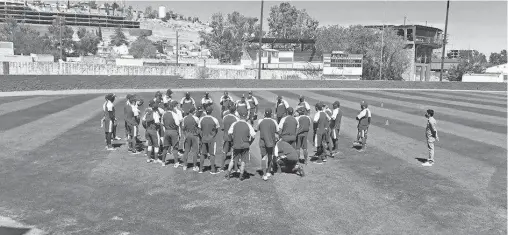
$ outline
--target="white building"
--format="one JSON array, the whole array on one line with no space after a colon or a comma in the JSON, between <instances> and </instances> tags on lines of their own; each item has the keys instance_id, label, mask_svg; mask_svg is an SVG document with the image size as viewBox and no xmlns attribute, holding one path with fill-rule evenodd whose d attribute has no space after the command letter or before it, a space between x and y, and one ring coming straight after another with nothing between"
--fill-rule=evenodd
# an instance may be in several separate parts
<instances>
[{"instance_id":1,"label":"white building","mask_svg":"<svg viewBox=\"0 0 508 235\"><path fill-rule=\"evenodd\" d=\"M462 78L462 82L507 82L508 78L508 64L501 64L503 65L499 65L487 68L484 74L464 74Z\"/></svg>"},{"instance_id":2,"label":"white building","mask_svg":"<svg viewBox=\"0 0 508 235\"><path fill-rule=\"evenodd\" d=\"M159 6L159 12L158 16L159 14L159 19L162 19L166 17L166 8L163 6Z\"/></svg>"}]
</instances>

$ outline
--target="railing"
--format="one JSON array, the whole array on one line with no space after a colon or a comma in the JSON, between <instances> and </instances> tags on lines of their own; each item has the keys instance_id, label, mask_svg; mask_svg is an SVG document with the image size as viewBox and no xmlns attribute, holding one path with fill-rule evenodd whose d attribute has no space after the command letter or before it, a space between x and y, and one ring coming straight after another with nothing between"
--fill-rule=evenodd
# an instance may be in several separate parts
<instances>
[{"instance_id":1,"label":"railing","mask_svg":"<svg viewBox=\"0 0 508 235\"><path fill-rule=\"evenodd\" d=\"M417 36L415 37L415 41L416 43L433 44L442 45L442 39L441 41L438 37L437 39L433 37Z\"/></svg>"}]
</instances>

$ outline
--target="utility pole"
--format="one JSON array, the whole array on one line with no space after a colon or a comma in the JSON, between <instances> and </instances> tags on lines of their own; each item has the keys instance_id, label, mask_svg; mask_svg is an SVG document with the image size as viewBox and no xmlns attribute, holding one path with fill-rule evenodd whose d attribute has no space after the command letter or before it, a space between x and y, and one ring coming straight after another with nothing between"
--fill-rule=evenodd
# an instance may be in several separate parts
<instances>
[{"instance_id":1,"label":"utility pole","mask_svg":"<svg viewBox=\"0 0 508 235\"><path fill-rule=\"evenodd\" d=\"M60 15L59 20L59 36L60 52L60 58L63 62L63 53L62 36L62 18Z\"/></svg>"},{"instance_id":2,"label":"utility pole","mask_svg":"<svg viewBox=\"0 0 508 235\"><path fill-rule=\"evenodd\" d=\"M263 26L263 10L264 0L262 0L261 3L261 9L260 24L259 41L258 61L258 79L261 79L262 62L261 57L262 59L262 42L263 34L262 30Z\"/></svg>"},{"instance_id":3,"label":"utility pole","mask_svg":"<svg viewBox=\"0 0 508 235\"><path fill-rule=\"evenodd\" d=\"M445 29L443 43L442 55L441 62L440 83L443 79L444 65L445 51L447 40L447 36L448 20L448 16L449 10L450 0L448 0L447 3L446 16L445 25Z\"/></svg>"},{"instance_id":4,"label":"utility pole","mask_svg":"<svg viewBox=\"0 0 508 235\"><path fill-rule=\"evenodd\" d=\"M379 80L382 80L383 63L384 47L384 37L385 25L386 9L385 10L386 4L386 0L383 2L385 3L383 9L383 19L382 36L381 53L380 65L380 69Z\"/></svg>"},{"instance_id":5,"label":"utility pole","mask_svg":"<svg viewBox=\"0 0 508 235\"><path fill-rule=\"evenodd\" d=\"M176 32L176 63L178 67L179 65L179 42L178 29Z\"/></svg>"}]
</instances>

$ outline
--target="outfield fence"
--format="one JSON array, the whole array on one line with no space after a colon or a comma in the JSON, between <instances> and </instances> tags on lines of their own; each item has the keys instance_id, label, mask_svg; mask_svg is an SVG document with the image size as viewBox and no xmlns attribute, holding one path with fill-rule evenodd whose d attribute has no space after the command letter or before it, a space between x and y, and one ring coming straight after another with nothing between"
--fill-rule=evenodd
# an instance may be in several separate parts
<instances>
[{"instance_id":1,"label":"outfield fence","mask_svg":"<svg viewBox=\"0 0 508 235\"><path fill-rule=\"evenodd\" d=\"M61 63L55 62L4 62L0 69L2 75L93 75L97 76L101 75L126 76L177 76L186 79L256 79L258 75L258 70L244 70L216 68L178 66L119 66L112 64L98 64L65 62ZM261 75L262 79L303 80L316 79L320 79L321 74L317 73L309 73L298 71L285 71L263 70Z\"/></svg>"}]
</instances>

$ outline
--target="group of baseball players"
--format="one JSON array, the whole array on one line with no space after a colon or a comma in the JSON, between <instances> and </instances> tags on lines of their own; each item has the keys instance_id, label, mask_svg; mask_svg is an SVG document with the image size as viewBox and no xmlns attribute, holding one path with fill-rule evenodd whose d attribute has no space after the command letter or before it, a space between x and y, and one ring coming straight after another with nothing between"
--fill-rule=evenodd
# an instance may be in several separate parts
<instances>
[{"instance_id":1,"label":"group of baseball players","mask_svg":"<svg viewBox=\"0 0 508 235\"><path fill-rule=\"evenodd\" d=\"M301 95L298 105L293 109L282 96L277 97L275 109L268 108L264 110L264 116L258 120L258 102L252 91L235 101L226 91L220 99L221 121L212 115L214 102L207 91L198 105L188 91L179 102L173 99L173 92L169 88L164 95L158 91L153 99L148 100L148 107L142 112L144 100L136 95L127 94L124 110L125 127L129 153L136 154L145 151L148 163L158 163L167 166L166 158L168 153L173 154L173 165L176 169L181 166L186 171L189 156L193 158L193 171L204 173L204 162L207 157L210 162L210 174L216 174L226 170L225 178L229 179L232 172L240 172L240 181L245 179L245 164L250 159L251 145L259 131L259 146L264 180L268 180L275 171L279 170L304 176L304 167L309 161L307 143L308 134L313 130L312 141L317 150L315 163L321 164L338 153L338 140L342 116L340 102L336 101L329 107L321 101L315 105L316 112L313 118L310 117L311 107ZM108 94L103 106L104 116L101 123L105 130L107 149L113 151L112 141L120 139L116 134L117 121L114 108L115 94ZM361 112L357 115L358 125L358 138L355 144L361 147L361 151L365 151L368 128L370 124L371 113L366 102L361 102ZM217 135L221 127L223 132L223 160L216 164ZM139 139L139 124L145 129L146 145ZM226 159L230 157L229 163L226 167ZM196 164L199 156L200 164Z\"/></svg>"}]
</instances>

